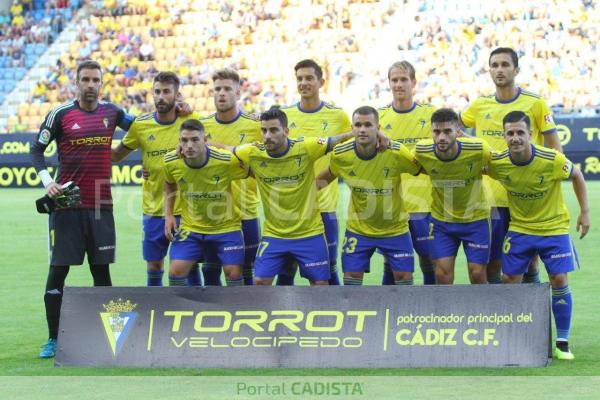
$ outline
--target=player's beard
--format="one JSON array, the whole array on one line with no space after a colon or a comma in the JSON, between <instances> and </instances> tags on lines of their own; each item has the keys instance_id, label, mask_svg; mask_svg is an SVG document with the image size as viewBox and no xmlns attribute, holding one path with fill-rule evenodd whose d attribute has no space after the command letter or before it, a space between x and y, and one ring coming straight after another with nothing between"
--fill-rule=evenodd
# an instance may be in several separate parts
<instances>
[{"instance_id":1,"label":"player's beard","mask_svg":"<svg viewBox=\"0 0 600 400\"><path fill-rule=\"evenodd\" d=\"M155 106L158 114L166 114L170 112L174 107L175 106L175 102L169 103L157 103L159 102L155 103Z\"/></svg>"}]
</instances>

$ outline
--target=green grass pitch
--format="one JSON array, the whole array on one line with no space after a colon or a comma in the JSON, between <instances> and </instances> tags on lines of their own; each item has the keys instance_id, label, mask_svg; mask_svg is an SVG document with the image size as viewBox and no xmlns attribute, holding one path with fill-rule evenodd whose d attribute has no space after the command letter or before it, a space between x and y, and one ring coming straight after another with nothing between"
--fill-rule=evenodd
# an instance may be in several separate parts
<instances>
[{"instance_id":1,"label":"green grass pitch","mask_svg":"<svg viewBox=\"0 0 600 400\"><path fill-rule=\"evenodd\" d=\"M333 375L344 376L399 376L403 375L488 376L591 376L600 375L600 341L598 337L598 301L596 261L600 259L600 237L597 230L600 225L600 212L596 206L600 201L600 182L588 182L588 192L592 218L592 230L583 241L575 240L583 268L571 275L570 283L574 297L574 313L571 339L572 349L577 359L572 362L553 362L548 368L532 369L288 369L238 369L234 370L214 369L132 369L54 368L52 360L41 360L37 358L39 347L46 339L47 332L43 304L43 293L47 269L47 217L35 213L34 200L43 194L42 189L2 189L0 199L2 214L3 239L0 243L2 282L0 289L0 308L2 317L0 363L0 376L72 376L95 375L111 376L130 375L271 376L281 375L296 376ZM111 267L114 286L143 286L146 280L145 264L141 258L141 189L137 187L114 187L113 192L115 199L115 216L117 227L117 263ZM88 267L73 267L67 281L69 286L91 286L91 278ZM563 191L571 213L571 223L573 236L578 207L569 183L565 183ZM376 257L372 263L372 271L365 284L379 284L382 260ZM341 233L345 226L345 208L348 192L342 185L339 216ZM457 283L467 283L464 257L457 261ZM417 268L415 284L422 284L421 276Z\"/></svg>"}]
</instances>

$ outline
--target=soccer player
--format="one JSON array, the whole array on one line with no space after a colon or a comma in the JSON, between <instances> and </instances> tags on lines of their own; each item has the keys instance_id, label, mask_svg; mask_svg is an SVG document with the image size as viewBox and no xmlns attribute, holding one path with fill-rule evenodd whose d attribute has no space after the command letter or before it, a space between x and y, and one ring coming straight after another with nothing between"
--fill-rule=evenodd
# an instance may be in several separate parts
<instances>
[{"instance_id":1,"label":"soccer player","mask_svg":"<svg viewBox=\"0 0 600 400\"><path fill-rule=\"evenodd\" d=\"M184 286L190 270L198 259L216 259L222 264L228 286L243 286L242 267L244 260L244 246L241 228L241 215L233 206L231 184L233 180L247 178L248 172L233 154L207 145L202 123L197 120L189 120L182 123L180 129L180 141L183 158L177 156L176 151L172 151L164 157L165 195L165 218L164 235L172 242L170 253L169 286ZM181 198L181 223L179 224L174 214L176 194Z\"/></svg>"},{"instance_id":2,"label":"soccer player","mask_svg":"<svg viewBox=\"0 0 600 400\"><path fill-rule=\"evenodd\" d=\"M296 261L299 265L301 275L316 285L328 285L330 277L329 258L327 243L324 234L324 226L318 210L314 205L317 197L314 168L315 161L323 156L335 145L353 136L351 132L327 138L307 138L289 139L288 121L285 113L281 109L273 108L261 114L261 130L263 143L247 144L233 148L234 153L253 173L257 181L265 216L265 224L255 263L255 284L260 285L271 285L275 275L279 274L284 266Z\"/></svg>"},{"instance_id":3,"label":"soccer player","mask_svg":"<svg viewBox=\"0 0 600 400\"><path fill-rule=\"evenodd\" d=\"M490 231L489 217L490 213L489 206L484 196L481 183L483 168L488 165L492 150L482 139L469 137L458 137L460 130L458 115L451 109L438 109L431 117L433 138L419 141L413 151L416 159L432 180L432 193L430 233L430 251L434 260L437 284L452 284L454 280L454 270L456 254L461 241L467 258L469 276L471 283L486 283L485 267L489 257Z\"/></svg>"},{"instance_id":4,"label":"soccer player","mask_svg":"<svg viewBox=\"0 0 600 400\"><path fill-rule=\"evenodd\" d=\"M418 174L420 170L409 150L398 142L392 142L391 148L383 152L377 151L377 139L379 128L378 111L366 105L355 110L352 117L354 140L336 146L332 154L329 168L322 171L317 178L317 185L322 188L340 176L350 188L351 194L347 226L342 252L342 266L344 274L344 285L362 285L364 273L369 269L371 255L377 250L383 254L391 265L396 285L411 285L413 281L414 260L412 243L408 225L408 216L404 209L402 196L400 190L403 173Z\"/></svg>"},{"instance_id":5,"label":"soccer player","mask_svg":"<svg viewBox=\"0 0 600 400\"><path fill-rule=\"evenodd\" d=\"M408 149L412 150L417 142L422 139L431 137L430 119L436 108L429 104L419 104L414 101L416 83L415 70L412 64L406 61L399 61L391 65L388 71L388 77L389 85L393 95L393 100L391 104L379 109L381 130L392 139L401 143ZM419 257L419 262L425 285L435 284L435 272L429 249L429 232L431 193L431 182L428 176L424 174L415 176L405 173L402 177L402 196L405 208L409 215L409 229L414 247ZM384 261L384 271L383 284L394 284L394 277L387 261Z\"/></svg>"},{"instance_id":6,"label":"soccer player","mask_svg":"<svg viewBox=\"0 0 600 400\"><path fill-rule=\"evenodd\" d=\"M580 170L569 161L562 153L532 143L531 121L528 115L521 111L512 111L503 118L504 135L508 148L503 152L494 154L488 168L489 176L501 183L507 191L511 219L509 228L503 244L502 267L505 283L520 283L532 257L538 253L545 265L552 288L552 307L557 333L555 357L559 359L572 360L575 356L570 352L568 344L572 311L572 297L568 283L568 273L574 270L576 254L569 237L569 214L562 196L561 180L570 179L580 207L580 213L577 219L577 231L581 231L580 239L586 235L590 227L590 219L584 178Z\"/></svg>"},{"instance_id":7,"label":"soccer player","mask_svg":"<svg viewBox=\"0 0 600 400\"><path fill-rule=\"evenodd\" d=\"M217 112L210 116L200 119L206 130L206 138L230 146L236 146L261 140L260 122L253 117L241 111L237 103L240 97L240 78L237 72L231 69L221 69L212 74L214 103ZM245 248L245 259L243 267L245 285L252 285L254 264L257 249L260 238L260 230L258 214L259 199L255 179L251 177L244 180L239 180L232 182L234 206L240 210L242 217L242 226ZM207 262L202 266L206 285L220 285L221 265L215 262L209 263Z\"/></svg>"},{"instance_id":8,"label":"soccer player","mask_svg":"<svg viewBox=\"0 0 600 400\"><path fill-rule=\"evenodd\" d=\"M147 286L162 286L164 261L170 242L164 237L164 178L163 159L166 154L175 149L179 139L179 130L182 123L191 118L198 118L195 113L183 116L178 113L176 104L179 93L180 81L176 74L169 72L160 72L155 76L152 91L156 111L136 118L126 135L116 148L112 152L112 162L119 162L133 151L139 148L142 153L142 161L144 169L148 171L148 178L144 180L142 185L143 197L143 236L142 245L143 257L147 264ZM190 273L189 284L193 286L201 285L201 280L198 269L194 268ZM179 201L176 201L175 214L180 216Z\"/></svg>"},{"instance_id":9,"label":"soccer player","mask_svg":"<svg viewBox=\"0 0 600 400\"><path fill-rule=\"evenodd\" d=\"M323 70L315 61L308 59L301 61L294 66L298 93L301 101L296 104L282 109L286 114L289 122L289 132L291 137L330 137L351 131L352 127L349 118L343 110L321 100L320 95L320 89L324 86ZM325 233L329 250L331 275L330 284L339 286L339 279L336 268L337 261L338 225L336 213L338 194L338 183L334 182L326 188L318 192L318 205L325 229ZM280 275L277 282L278 285L292 285L295 270L289 271ZM324 157L315 164L315 175L328 166L329 157Z\"/></svg>"},{"instance_id":10,"label":"soccer player","mask_svg":"<svg viewBox=\"0 0 600 400\"><path fill-rule=\"evenodd\" d=\"M467 109L460 116L463 125L475 129L476 136L484 140L497 152L507 149L503 134L502 118L509 112L514 111L521 111L527 114L532 122L532 143L543 146L545 141L549 147L562 151L552 113L545 100L535 94L521 88L515 84L515 78L519 72L518 56L513 49L500 47L491 52L489 59L490 74L495 86L495 94L478 98L471 103ZM490 255L490 261L487 267L487 275L489 283L501 283L501 252L503 240L507 230L509 222L508 201L506 192L500 184L484 175L484 188L489 201L492 207L491 213L492 219L492 239ZM525 276L524 282L539 282L537 262L533 262L531 269Z\"/></svg>"},{"instance_id":11,"label":"soccer player","mask_svg":"<svg viewBox=\"0 0 600 400\"><path fill-rule=\"evenodd\" d=\"M77 98L52 110L45 118L38 135L32 143L30 152L33 165L36 169L49 197L56 198L62 194L62 184L72 181L80 188L81 202L79 206L56 210L50 214L49 222L50 265L44 298L49 334L49 338L39 355L42 359L55 357L63 287L71 265L81 265L86 254L95 286L111 286L109 264L114 262L116 244L110 183L111 165L111 141L117 125L126 131L134 119L112 103L98 101L102 83L102 69L97 62L89 60L79 64L76 72ZM57 142L59 158L59 172L55 182L49 174L44 157L44 151L52 140Z\"/></svg>"}]
</instances>

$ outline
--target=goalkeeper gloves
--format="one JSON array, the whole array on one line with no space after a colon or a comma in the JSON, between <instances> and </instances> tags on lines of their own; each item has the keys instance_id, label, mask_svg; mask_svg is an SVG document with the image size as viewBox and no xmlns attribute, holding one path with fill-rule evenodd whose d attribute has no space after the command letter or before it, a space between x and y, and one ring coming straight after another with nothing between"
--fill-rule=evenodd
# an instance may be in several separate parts
<instances>
[{"instance_id":1,"label":"goalkeeper gloves","mask_svg":"<svg viewBox=\"0 0 600 400\"><path fill-rule=\"evenodd\" d=\"M81 203L80 189L74 182L70 181L62 185L63 194L60 195L53 199L46 195L36 201L36 208L39 213L45 213L49 214L56 209L75 207Z\"/></svg>"}]
</instances>

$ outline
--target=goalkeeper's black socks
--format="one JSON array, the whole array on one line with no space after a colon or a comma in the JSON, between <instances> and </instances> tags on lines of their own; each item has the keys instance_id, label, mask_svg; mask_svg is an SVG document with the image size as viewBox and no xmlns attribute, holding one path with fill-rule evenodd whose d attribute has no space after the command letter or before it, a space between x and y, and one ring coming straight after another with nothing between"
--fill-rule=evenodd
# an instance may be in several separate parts
<instances>
[{"instance_id":1,"label":"goalkeeper's black socks","mask_svg":"<svg viewBox=\"0 0 600 400\"><path fill-rule=\"evenodd\" d=\"M109 264L93 264L95 265L90 264L89 268L93 278L93 282L94 286L112 286L112 283L110 275Z\"/></svg>"},{"instance_id":2,"label":"goalkeeper's black socks","mask_svg":"<svg viewBox=\"0 0 600 400\"><path fill-rule=\"evenodd\" d=\"M62 295L65 281L69 271L69 266L50 266L46 286L46 291L44 295L44 300L46 312L46 316L49 333L49 338L57 339L59 326L60 312L62 301Z\"/></svg>"}]
</instances>

